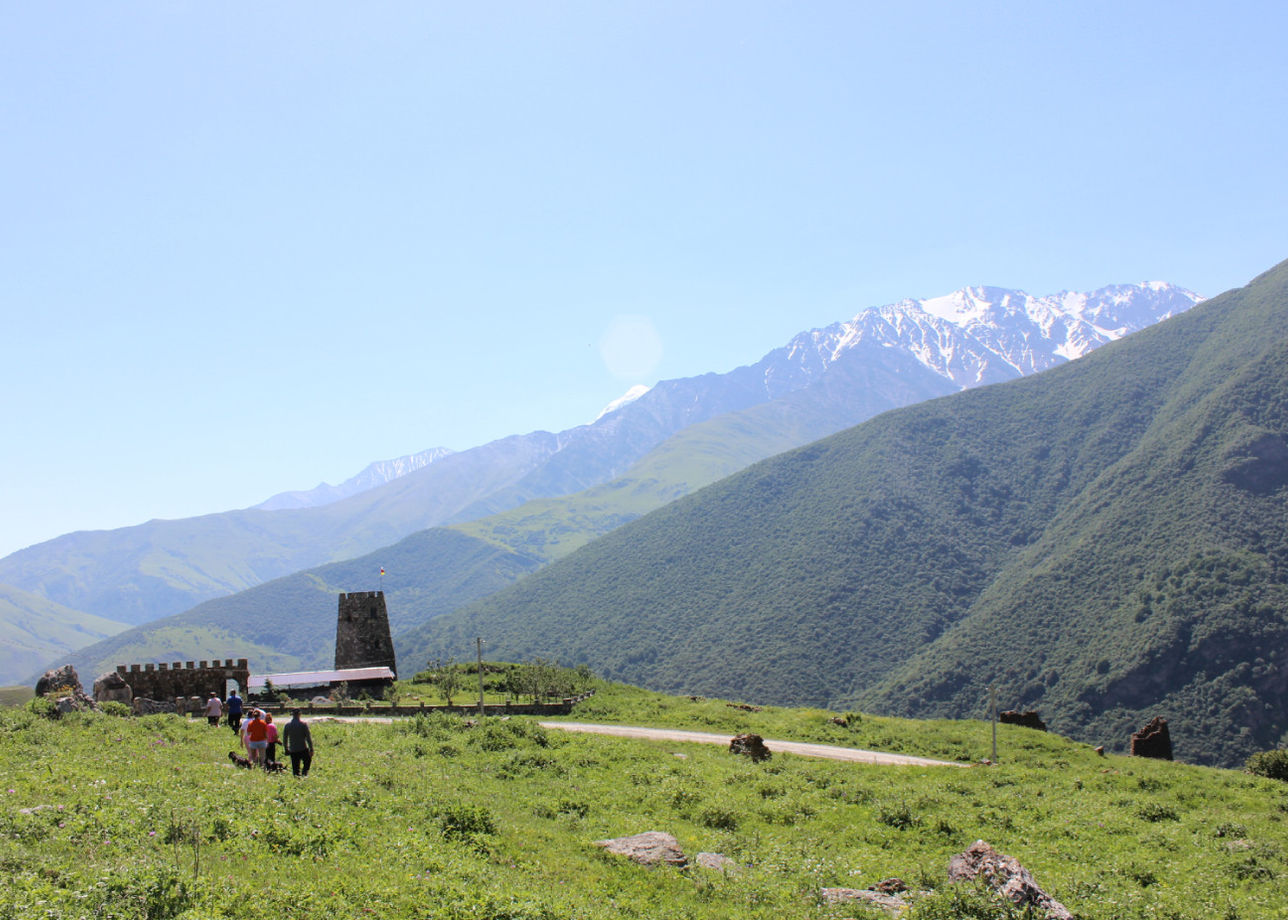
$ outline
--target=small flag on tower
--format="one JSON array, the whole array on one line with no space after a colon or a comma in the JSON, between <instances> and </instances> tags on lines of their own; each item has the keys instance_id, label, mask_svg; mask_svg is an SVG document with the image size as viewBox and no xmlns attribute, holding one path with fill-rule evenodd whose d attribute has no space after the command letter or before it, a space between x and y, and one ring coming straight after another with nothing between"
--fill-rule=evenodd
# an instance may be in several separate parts
<instances>
[{"instance_id":1,"label":"small flag on tower","mask_svg":"<svg viewBox=\"0 0 1288 920\"><path fill-rule=\"evenodd\" d=\"M380 576L383 577L385 574L385 570L382 566L379 571Z\"/></svg>"}]
</instances>

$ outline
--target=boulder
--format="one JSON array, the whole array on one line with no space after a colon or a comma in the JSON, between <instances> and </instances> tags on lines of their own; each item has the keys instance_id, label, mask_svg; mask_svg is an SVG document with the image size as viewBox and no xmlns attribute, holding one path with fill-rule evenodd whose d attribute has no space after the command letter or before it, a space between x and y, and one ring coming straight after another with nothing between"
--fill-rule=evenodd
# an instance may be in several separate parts
<instances>
[{"instance_id":1,"label":"boulder","mask_svg":"<svg viewBox=\"0 0 1288 920\"><path fill-rule=\"evenodd\" d=\"M120 702L130 706L133 698L133 691L126 681L114 670L101 676L93 682L93 694L95 701L100 703L111 701Z\"/></svg>"},{"instance_id":2,"label":"boulder","mask_svg":"<svg viewBox=\"0 0 1288 920\"><path fill-rule=\"evenodd\" d=\"M897 895L888 894L871 889L838 888L822 888L821 893L822 900L828 904L837 904L857 901L869 905L882 908L893 915L902 915L909 907L909 903Z\"/></svg>"},{"instance_id":3,"label":"boulder","mask_svg":"<svg viewBox=\"0 0 1288 920\"><path fill-rule=\"evenodd\" d=\"M174 702L153 700L145 697L135 697L132 702L132 707L134 715L171 714L176 714L176 707Z\"/></svg>"},{"instance_id":4,"label":"boulder","mask_svg":"<svg viewBox=\"0 0 1288 920\"><path fill-rule=\"evenodd\" d=\"M745 733L736 736L731 740L729 748L731 753L749 756L755 762L767 761L773 755L765 745L763 738L757 734L751 733Z\"/></svg>"},{"instance_id":5,"label":"boulder","mask_svg":"<svg viewBox=\"0 0 1288 920\"><path fill-rule=\"evenodd\" d=\"M1005 724L1013 724L1044 731L1048 730L1046 724L1041 720L1037 711L1033 710L1021 712L1016 710L1009 710L999 713L999 721Z\"/></svg>"},{"instance_id":6,"label":"boulder","mask_svg":"<svg viewBox=\"0 0 1288 920\"><path fill-rule=\"evenodd\" d=\"M1173 755L1167 719L1156 716L1137 732L1131 735L1130 755L1172 761Z\"/></svg>"},{"instance_id":7,"label":"boulder","mask_svg":"<svg viewBox=\"0 0 1288 920\"><path fill-rule=\"evenodd\" d=\"M1073 916L1064 906L1044 892L1037 884L1029 872L1013 858L999 853L983 840L978 840L965 851L951 859L948 874L950 882L980 879L1001 896L1021 907L1031 907L1042 912L1046 920L1073 920Z\"/></svg>"},{"instance_id":8,"label":"boulder","mask_svg":"<svg viewBox=\"0 0 1288 920\"><path fill-rule=\"evenodd\" d=\"M650 831L631 836L597 841L594 844L604 848L609 852L629 858L643 865L665 864L682 867L687 864L687 858L674 837L666 832Z\"/></svg>"},{"instance_id":9,"label":"boulder","mask_svg":"<svg viewBox=\"0 0 1288 920\"><path fill-rule=\"evenodd\" d=\"M58 697L55 701L56 708L60 716L73 712L80 711L85 711L93 708L93 703L81 693L80 697L68 695Z\"/></svg>"},{"instance_id":10,"label":"boulder","mask_svg":"<svg viewBox=\"0 0 1288 920\"><path fill-rule=\"evenodd\" d=\"M67 664L58 668L45 672L36 684L35 691L36 696L44 696L54 693L61 696L68 695L83 696L84 691L76 671L72 665Z\"/></svg>"},{"instance_id":11,"label":"boulder","mask_svg":"<svg viewBox=\"0 0 1288 920\"><path fill-rule=\"evenodd\" d=\"M694 861L696 865L702 868L726 873L738 869L737 862L722 854L706 852L697 853Z\"/></svg>"}]
</instances>

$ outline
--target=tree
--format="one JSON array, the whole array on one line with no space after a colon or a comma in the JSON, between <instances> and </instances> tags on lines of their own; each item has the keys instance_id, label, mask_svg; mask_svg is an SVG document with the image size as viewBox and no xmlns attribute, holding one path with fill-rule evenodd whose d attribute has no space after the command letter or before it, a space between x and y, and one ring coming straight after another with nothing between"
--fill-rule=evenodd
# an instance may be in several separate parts
<instances>
[{"instance_id":1,"label":"tree","mask_svg":"<svg viewBox=\"0 0 1288 920\"><path fill-rule=\"evenodd\" d=\"M453 705L453 697L456 691L460 688L462 676L453 658L444 659L431 659L427 665L427 669L430 673L430 682L436 687L448 706Z\"/></svg>"}]
</instances>

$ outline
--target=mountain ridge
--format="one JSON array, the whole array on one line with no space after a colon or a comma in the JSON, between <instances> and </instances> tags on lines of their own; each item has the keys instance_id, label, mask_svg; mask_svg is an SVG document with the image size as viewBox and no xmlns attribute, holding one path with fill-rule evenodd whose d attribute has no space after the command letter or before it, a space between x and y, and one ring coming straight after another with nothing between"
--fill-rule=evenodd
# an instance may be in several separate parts
<instances>
[{"instance_id":1,"label":"mountain ridge","mask_svg":"<svg viewBox=\"0 0 1288 920\"><path fill-rule=\"evenodd\" d=\"M1271 331L1288 324L1288 262L1249 285L1045 373L920 403L761 462L634 521L499 593L400 636L406 654L463 648L465 636L488 636L494 655L557 658L665 691L937 716L979 714L990 682L998 686L1005 706L1040 708L1055 731L1121 749L1129 733L1156 713L1169 718L1181 757L1230 764L1278 741L1288 724L1283 694L1288 631L1288 346Z\"/></svg>"},{"instance_id":2,"label":"mountain ridge","mask_svg":"<svg viewBox=\"0 0 1288 920\"><path fill-rule=\"evenodd\" d=\"M462 524L511 511L531 501L571 495L612 482L657 450L668 461L640 474L647 480L615 488L620 507L602 505L589 516L579 513L576 525L558 519L542 550L530 542L539 519L530 515L515 549L549 560L666 501L770 454L811 441L896 406L948 393L981 379L1005 378L1022 370L992 354L979 334L967 335L954 324L919 309L917 346L949 340L956 359L998 365L987 374L955 380L948 361L937 370L911 347L902 347L874 319L881 308L872 308L848 322L800 334L759 361L728 372L662 382L591 424L559 433L531 432L445 456L407 476L318 508L235 512L140 526L137 530L62 537L61 561L32 552L0 559L0 576L28 590L39 587L65 606L113 611L120 620L141 624L294 572L362 556L429 526ZM1105 288L1080 297L1082 302L1111 302L1115 292L1130 287L1149 300L1140 313L1147 317L1186 308L1199 297L1170 285ZM985 292L1004 301L993 311L1018 317L1018 305L1043 304L1046 316L1071 297L1058 294L1059 302L995 288L979 288L970 300L979 309ZM1061 363L1053 345L1036 348L1041 331L1026 312L1022 323L1002 340L1023 344L1047 363ZM122 583L119 573L140 573Z\"/></svg>"}]
</instances>

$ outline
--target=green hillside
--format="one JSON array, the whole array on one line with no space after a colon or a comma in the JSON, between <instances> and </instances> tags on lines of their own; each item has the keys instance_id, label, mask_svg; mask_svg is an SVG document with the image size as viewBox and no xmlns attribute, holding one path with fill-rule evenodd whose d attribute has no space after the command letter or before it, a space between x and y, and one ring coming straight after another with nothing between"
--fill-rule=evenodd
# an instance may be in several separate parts
<instances>
[{"instance_id":1,"label":"green hillside","mask_svg":"<svg viewBox=\"0 0 1288 920\"><path fill-rule=\"evenodd\" d=\"M1278 742L1288 727L1283 670L1288 552L1288 349L1288 266L1287 262L1240 289L1044 374L891 412L848 431L752 467L615 531L509 590L404 636L401 647L413 658L430 648L464 649L473 636L484 636L495 655L518 658L540 655L589 664L609 675L669 691L740 695L750 700L845 707L864 702L888 711L958 715L981 712L987 685L997 684L1004 706L1038 707L1056 730L1121 749L1129 731L1157 713L1171 720L1180 757L1228 764Z\"/></svg>"},{"instance_id":2,"label":"green hillside","mask_svg":"<svg viewBox=\"0 0 1288 920\"><path fill-rule=\"evenodd\" d=\"M169 521L161 520L111 531L77 532L16 552L0 560L0 580L79 610L88 610L131 624L145 623L165 614L182 612L205 600L224 596L309 567L365 554L415 532L453 518L502 489L540 463L545 454L525 438L507 438L444 459L386 485L319 508L276 510L242 510Z\"/></svg>"},{"instance_id":3,"label":"green hillside","mask_svg":"<svg viewBox=\"0 0 1288 920\"><path fill-rule=\"evenodd\" d=\"M97 675L124 663L236 657L247 657L254 672L266 673L333 666L338 593L379 589L381 567L388 572L383 581L393 631L398 631L492 593L537 567L540 562L449 530L437 529L416 534L374 554L279 578L231 596L206 602L184 613L136 627L68 657L82 675ZM412 671L423 665L424 661L407 664Z\"/></svg>"},{"instance_id":4,"label":"green hillside","mask_svg":"<svg viewBox=\"0 0 1288 920\"><path fill-rule=\"evenodd\" d=\"M73 660L88 673L99 673L117 663L246 655L259 672L331 666L336 592L373 589L372 574L383 566L390 572L384 583L399 655L408 645L400 634L508 585L546 563L567 555L617 527L765 457L835 430L893 405L943 392L944 380L926 370L909 369L894 380L855 361L856 370L841 369L814 386L766 404L690 426L654 449L622 477L567 497L529 501L518 508L454 526L427 531L354 560L317 567L204 603L185 612L144 624L111 641L87 649ZM413 642L406 667L423 667L427 651Z\"/></svg>"},{"instance_id":5,"label":"green hillside","mask_svg":"<svg viewBox=\"0 0 1288 920\"><path fill-rule=\"evenodd\" d=\"M52 660L126 630L127 625L73 610L8 585L0 585L0 685L22 681Z\"/></svg>"},{"instance_id":6,"label":"green hillside","mask_svg":"<svg viewBox=\"0 0 1288 920\"><path fill-rule=\"evenodd\" d=\"M828 904L824 888L864 889L896 876L914 890L906 920L1019 920L1030 915L972 885L947 883L948 860L979 838L1021 861L1042 888L1082 920L1280 920L1288 916L1288 793L1283 783L1231 771L1093 753L1088 746L1027 728L999 726L999 766L891 767L778 754L759 764L719 746L566 733L528 720L421 717L390 724L313 723L315 758L308 778L233 769L226 758L233 736L198 719L77 714L51 722L26 709L0 711L0 858L6 870L0 901L2 920L105 918L382 918L386 920L619 920L623 918L877 918L889 915L854 903ZM659 725L956 758L976 759L990 752L990 726L981 722L914 722L851 713L844 726L818 710L738 710L717 699L672 698L603 683L572 718ZM607 853L595 842L650 830L672 833L688 858L688 867L642 866ZM702 867L699 853L719 854L730 862L721 870Z\"/></svg>"}]
</instances>

